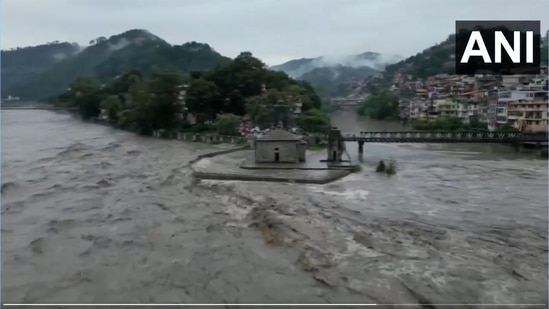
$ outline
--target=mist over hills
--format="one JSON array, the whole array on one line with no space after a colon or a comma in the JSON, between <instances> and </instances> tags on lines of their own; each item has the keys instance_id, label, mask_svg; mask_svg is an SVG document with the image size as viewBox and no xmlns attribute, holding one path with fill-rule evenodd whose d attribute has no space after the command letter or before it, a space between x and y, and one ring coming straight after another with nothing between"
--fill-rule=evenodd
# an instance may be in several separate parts
<instances>
[{"instance_id":1,"label":"mist over hills","mask_svg":"<svg viewBox=\"0 0 549 309\"><path fill-rule=\"evenodd\" d=\"M116 77L131 67L147 74L157 69L174 69L186 74L196 70L207 70L221 64L229 63L230 59L218 53L206 43L191 42L180 45L173 45L144 29L134 29L109 37L99 37L89 41L89 46L80 46L76 43L58 42L6 51L2 51L2 70L3 96L12 95L27 100L44 100L55 96L64 91L74 79L80 76L91 76L103 81ZM309 81L321 95L327 97L347 94L347 90L344 85L349 79L360 79L382 71L386 66L403 58L395 55L384 55L372 52L366 52L358 55L335 55L312 58L296 59L269 69L285 72L292 77Z\"/></svg>"},{"instance_id":2,"label":"mist over hills","mask_svg":"<svg viewBox=\"0 0 549 309\"><path fill-rule=\"evenodd\" d=\"M56 96L65 90L78 76L92 76L101 81L106 81L119 75L131 68L137 69L147 75L157 69L174 69L186 74L195 71L207 70L228 63L231 59L218 53L206 43L190 42L179 45L172 45L146 30L134 29L109 37L100 37L89 41L89 46L80 46L74 43L56 41L36 46L1 51L1 73L3 97L18 96L25 100L43 100ZM308 81L322 97L360 96L368 92L368 85L373 77L381 77L388 83L396 73L408 74L416 78L421 78L440 73L454 73L454 35L450 35L445 41L427 48L418 54L405 58L395 55L388 55L372 52L367 52L355 55L335 55L310 58L295 59L282 64L270 67L271 70L282 71L294 78ZM548 38L545 34L541 48L542 63L547 63L547 46Z\"/></svg>"},{"instance_id":3,"label":"mist over hills","mask_svg":"<svg viewBox=\"0 0 549 309\"><path fill-rule=\"evenodd\" d=\"M100 37L90 41L90 45L86 47L81 47L75 44L62 43L46 48L39 46L25 48L2 52L10 55L11 59L3 58L1 66L2 72L3 96L11 95L20 97L26 100L43 100L61 94L78 76L91 76L103 81L111 79L121 74L128 69L135 68L147 74L157 69L174 69L184 73L189 73L194 70L206 70L230 61L230 59L219 54L207 44L191 42L180 45L171 45L162 39L146 30L134 29L108 38ZM20 71L24 71L26 75L16 74ZM61 46L66 49L61 49L64 53L58 51ZM32 65L39 62L41 65Z\"/></svg>"},{"instance_id":4,"label":"mist over hills","mask_svg":"<svg viewBox=\"0 0 549 309\"><path fill-rule=\"evenodd\" d=\"M372 52L366 52L355 55L330 55L313 58L306 58L291 60L282 64L270 67L273 70L283 71L293 77L298 78L311 71L318 68L337 67L342 67L357 68L368 67L373 70L380 71L384 70L385 66L399 61L405 58L397 55L388 55Z\"/></svg>"},{"instance_id":5,"label":"mist over hills","mask_svg":"<svg viewBox=\"0 0 549 309\"><path fill-rule=\"evenodd\" d=\"M355 55L332 55L313 58L305 58L292 60L282 64L270 67L273 70L282 71L295 78L306 80L312 84L322 96L326 97L343 96L349 95L351 90L348 86L349 82L354 81L358 81L383 71L387 65L400 61L403 57L396 55L386 55L369 51Z\"/></svg>"}]
</instances>

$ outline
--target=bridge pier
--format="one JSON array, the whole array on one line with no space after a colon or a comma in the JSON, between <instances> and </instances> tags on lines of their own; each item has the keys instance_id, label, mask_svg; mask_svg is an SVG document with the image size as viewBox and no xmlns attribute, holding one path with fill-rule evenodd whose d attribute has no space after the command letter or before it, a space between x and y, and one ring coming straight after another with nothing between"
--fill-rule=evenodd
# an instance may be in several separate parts
<instances>
[{"instance_id":1,"label":"bridge pier","mask_svg":"<svg viewBox=\"0 0 549 309\"><path fill-rule=\"evenodd\" d=\"M345 143L341 134L341 131L334 126L330 131L328 135L328 145L327 149L328 151L328 155L327 162L342 162L342 154L346 151L345 147Z\"/></svg>"},{"instance_id":2,"label":"bridge pier","mask_svg":"<svg viewBox=\"0 0 549 309\"><path fill-rule=\"evenodd\" d=\"M366 142L362 141L358 141L358 150L359 154L363 154L364 150L364 143Z\"/></svg>"}]
</instances>

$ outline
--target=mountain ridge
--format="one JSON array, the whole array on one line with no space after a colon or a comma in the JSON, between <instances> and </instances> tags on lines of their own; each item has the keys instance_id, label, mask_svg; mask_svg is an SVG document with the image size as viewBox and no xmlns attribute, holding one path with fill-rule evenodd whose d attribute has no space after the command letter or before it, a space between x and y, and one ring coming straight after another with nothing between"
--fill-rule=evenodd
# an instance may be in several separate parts
<instances>
[{"instance_id":1,"label":"mountain ridge","mask_svg":"<svg viewBox=\"0 0 549 309\"><path fill-rule=\"evenodd\" d=\"M221 55L206 43L190 42L179 45L173 45L144 29L133 29L108 37L100 37L89 41L89 46L84 47L74 43L56 41L31 47L2 50L2 85L4 96L10 95L32 100L39 100L54 96L65 89L76 77L89 75L103 81L113 78L130 68L135 68L147 74L158 69L175 69L186 74L192 71L207 70L231 60ZM395 55L385 55L370 51L353 55L336 55L294 59L268 68L275 71L283 71L291 77L308 81L323 97L360 96L368 92L364 85L374 77L382 76L386 83L390 83L397 73L412 75L416 78L422 78L440 73L454 74L454 35L450 35L446 40L425 49L421 52L406 58ZM546 33L543 41L542 52L542 62L547 64L547 45L548 37Z\"/></svg>"},{"instance_id":2,"label":"mountain ridge","mask_svg":"<svg viewBox=\"0 0 549 309\"><path fill-rule=\"evenodd\" d=\"M74 79L80 76L91 76L103 81L113 78L131 68L138 68L146 74L158 69L174 69L188 74L193 70L203 70L212 68L220 64L227 63L230 59L218 53L206 43L191 42L180 45L172 45L159 37L144 29L133 29L108 37L100 37L90 41L90 45L82 49L77 53L58 62L53 63L47 68L38 72L24 80L13 83L3 91L4 95L18 96L24 99L37 100L43 100L57 95L66 89ZM6 67L4 61L2 61L2 72Z\"/></svg>"},{"instance_id":3,"label":"mountain ridge","mask_svg":"<svg viewBox=\"0 0 549 309\"><path fill-rule=\"evenodd\" d=\"M58 62L71 57L79 53L82 49L78 44L74 43L56 41L29 47L20 47L7 50L2 50L0 56L2 60L1 74L2 88L7 89L30 78L35 75L46 70Z\"/></svg>"}]
</instances>

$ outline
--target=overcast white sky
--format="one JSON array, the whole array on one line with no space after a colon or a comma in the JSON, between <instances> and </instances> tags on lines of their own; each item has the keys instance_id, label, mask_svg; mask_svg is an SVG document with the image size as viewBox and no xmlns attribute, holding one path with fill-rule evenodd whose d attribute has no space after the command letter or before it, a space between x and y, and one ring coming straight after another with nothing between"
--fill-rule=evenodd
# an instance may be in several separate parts
<instances>
[{"instance_id":1,"label":"overcast white sky","mask_svg":"<svg viewBox=\"0 0 549 309\"><path fill-rule=\"evenodd\" d=\"M106 37L136 28L146 29L173 44L195 41L208 43L223 55L233 57L242 51L250 51L269 65L279 64L291 59L324 55L354 54L369 51L400 55L407 57L443 40L454 31L455 19L480 20L541 20L543 29L548 29L548 0L311 0L1 0L0 5L0 46L5 49L39 44L55 40L74 42L84 45L92 39L102 36Z\"/></svg>"}]
</instances>

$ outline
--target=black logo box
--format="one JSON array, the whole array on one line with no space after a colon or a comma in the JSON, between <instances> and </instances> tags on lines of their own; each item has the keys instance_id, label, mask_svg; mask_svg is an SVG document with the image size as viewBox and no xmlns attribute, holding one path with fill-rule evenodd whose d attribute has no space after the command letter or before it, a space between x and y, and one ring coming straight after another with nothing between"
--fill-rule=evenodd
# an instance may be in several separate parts
<instances>
[{"instance_id":1,"label":"black logo box","mask_svg":"<svg viewBox=\"0 0 549 309\"><path fill-rule=\"evenodd\" d=\"M463 75L485 74L504 75L527 74L540 74L540 43L541 45L540 21L527 20L521 21L468 21L456 21L455 48L455 64L456 74ZM502 48L502 59L501 63L485 63L482 57L478 56L470 57L468 63L461 63L461 60L472 32L476 30L480 32L492 61L493 62L495 54L494 40L496 31L502 31L505 37L512 47L514 46L514 31L521 31L520 41L521 59L520 63L513 63L504 48ZM532 31L534 35L533 44L533 63L526 63L526 31ZM475 44L474 50L480 49L477 43Z\"/></svg>"}]
</instances>

